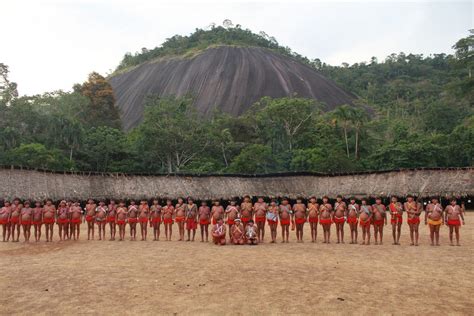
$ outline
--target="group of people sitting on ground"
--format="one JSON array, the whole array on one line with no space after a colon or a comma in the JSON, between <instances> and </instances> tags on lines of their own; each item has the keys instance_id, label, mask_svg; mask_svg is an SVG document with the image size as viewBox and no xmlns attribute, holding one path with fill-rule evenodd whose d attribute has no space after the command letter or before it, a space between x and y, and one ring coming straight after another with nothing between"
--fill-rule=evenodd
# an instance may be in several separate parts
<instances>
[{"instance_id":1,"label":"group of people sitting on ground","mask_svg":"<svg viewBox=\"0 0 474 316\"><path fill-rule=\"evenodd\" d=\"M372 226L376 246L383 243L384 226L388 224L389 216L392 227L393 245L400 245L401 229L405 212L410 232L411 245L418 246L419 242L418 228L424 211L424 224L429 225L431 244L439 246L440 227L446 224L449 228L450 243L454 246L453 233L459 246L459 227L464 224L464 206L457 205L457 199L453 197L444 209L437 198L432 198L426 208L412 196L408 195L404 203L399 202L397 197L392 197L388 206L383 205L381 198L377 197L374 204L370 205L365 197L359 202L352 196L347 203L338 195L333 205L325 195L320 202L314 197L309 198L308 202L304 203L303 198L297 198L292 206L289 199L271 199L268 204L263 197L258 197L254 204L249 196L245 196L239 205L236 200L230 200L225 209L217 199L210 208L205 200L198 207L192 198L187 198L187 203L180 197L175 205L171 199L167 199L165 205L161 205L159 199L154 199L151 204L145 198L137 204L133 199L126 205L125 201L96 201L89 199L83 208L78 201L60 201L57 206L51 200L31 202L14 199L12 204L6 199L0 209L0 224L3 228L3 241L19 241L21 227L25 242L30 241L31 227L34 227L35 241L40 241L44 224L47 242L53 241L53 232L54 224L58 224L60 240L79 240L81 223L87 223L87 240L95 239L95 225L98 225L98 240L105 240L106 226L110 228L110 240L115 240L117 226L120 241L125 240L125 227L129 224L130 240L136 240L137 224L139 224L141 240L146 241L148 232L148 224L153 230L153 240L158 241L161 234L160 228L163 222L166 240L170 241L172 237L173 223L177 224L179 232L179 241L185 240L185 231L187 231L187 241L193 241L199 224L202 242L209 240L209 226L212 222L211 236L215 244L224 245L228 239L231 244L239 245L246 244L254 245L264 241L266 223L270 227L271 244L277 241L277 226L281 226L282 243L288 243L290 227L296 231L297 242L303 242L304 223L309 222L312 242L317 242L318 222L323 228L323 243L330 244L332 223L336 228L337 243L344 243L344 226L348 224L351 236L350 244L358 244L359 226L362 232L362 245L370 245Z\"/></svg>"}]
</instances>

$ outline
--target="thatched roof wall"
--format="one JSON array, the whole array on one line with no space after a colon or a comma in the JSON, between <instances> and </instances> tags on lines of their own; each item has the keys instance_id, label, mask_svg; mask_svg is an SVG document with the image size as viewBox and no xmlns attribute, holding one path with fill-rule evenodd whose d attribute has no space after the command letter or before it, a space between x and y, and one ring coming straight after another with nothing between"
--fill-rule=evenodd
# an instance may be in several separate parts
<instances>
[{"instance_id":1,"label":"thatched roof wall","mask_svg":"<svg viewBox=\"0 0 474 316\"><path fill-rule=\"evenodd\" d=\"M474 168L430 169L405 170L333 175L326 175L310 173L259 175L136 175L85 173L66 173L8 168L2 168L0 172L0 198L42 199L49 198L56 200L67 198L81 199L124 198L134 199L159 197L163 198L192 197L196 199L227 199L246 195L255 196L281 197L286 196L292 198L299 196L308 197L313 195L319 197L326 195L332 198L339 194L348 197L353 195L357 197L370 196L404 196L411 194L421 197L436 196L446 197L453 196L474 196Z\"/></svg>"}]
</instances>

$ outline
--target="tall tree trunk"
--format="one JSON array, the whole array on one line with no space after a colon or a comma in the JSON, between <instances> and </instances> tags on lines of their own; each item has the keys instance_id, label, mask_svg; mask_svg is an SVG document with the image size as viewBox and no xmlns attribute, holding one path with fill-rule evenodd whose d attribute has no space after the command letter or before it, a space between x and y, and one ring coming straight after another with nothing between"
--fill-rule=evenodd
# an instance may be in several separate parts
<instances>
[{"instance_id":1,"label":"tall tree trunk","mask_svg":"<svg viewBox=\"0 0 474 316\"><path fill-rule=\"evenodd\" d=\"M228 163L225 152L224 144L222 143L221 142L221 146L223 157L226 167L228 167Z\"/></svg>"},{"instance_id":2,"label":"tall tree trunk","mask_svg":"<svg viewBox=\"0 0 474 316\"><path fill-rule=\"evenodd\" d=\"M69 161L71 162L72 161L73 153L73 148L71 145L70 150Z\"/></svg>"},{"instance_id":3,"label":"tall tree trunk","mask_svg":"<svg viewBox=\"0 0 474 316\"><path fill-rule=\"evenodd\" d=\"M347 129L348 128L344 127L344 132L346 147L347 157L350 158L349 148L348 146L348 142Z\"/></svg>"},{"instance_id":4,"label":"tall tree trunk","mask_svg":"<svg viewBox=\"0 0 474 316\"><path fill-rule=\"evenodd\" d=\"M360 130L356 129L355 140L355 158L357 161L358 157L358 145L359 131Z\"/></svg>"}]
</instances>

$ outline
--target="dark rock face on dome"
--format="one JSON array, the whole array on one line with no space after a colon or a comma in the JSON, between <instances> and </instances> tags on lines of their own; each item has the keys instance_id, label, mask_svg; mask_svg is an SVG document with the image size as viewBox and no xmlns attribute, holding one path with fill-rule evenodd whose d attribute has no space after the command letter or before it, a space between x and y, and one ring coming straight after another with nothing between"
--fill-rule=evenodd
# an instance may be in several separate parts
<instances>
[{"instance_id":1,"label":"dark rock face on dome","mask_svg":"<svg viewBox=\"0 0 474 316\"><path fill-rule=\"evenodd\" d=\"M178 57L170 57L144 63L126 72L115 75L108 79L114 90L118 106L121 111L123 125L126 130L133 128L141 121L144 107L143 103L146 96L152 94L163 96L173 95L178 96L191 95L194 99L194 104L199 111L208 115L217 107L223 111L236 116L245 112L251 105L262 97L267 96L276 98L295 95L299 97L313 98L325 103L329 111L339 105L351 103L354 96L340 88L335 83L308 66L267 49L255 47L243 47L222 46L213 48L209 48L190 58Z\"/></svg>"}]
</instances>

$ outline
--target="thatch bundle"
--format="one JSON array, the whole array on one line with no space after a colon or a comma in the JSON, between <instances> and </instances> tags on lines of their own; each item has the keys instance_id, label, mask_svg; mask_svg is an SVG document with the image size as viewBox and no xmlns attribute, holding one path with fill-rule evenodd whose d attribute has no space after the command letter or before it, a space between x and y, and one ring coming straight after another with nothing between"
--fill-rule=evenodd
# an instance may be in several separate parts
<instances>
[{"instance_id":1,"label":"thatch bundle","mask_svg":"<svg viewBox=\"0 0 474 316\"><path fill-rule=\"evenodd\" d=\"M192 197L199 200L226 199L247 195L254 196L281 197L285 196L290 198L315 196L320 197L324 195L334 198L339 194L345 197L354 196L359 198L366 196L372 197L377 196L387 197L393 195L402 197L411 194L420 197L439 196L443 197L458 196L474 196L474 168L426 169L389 171L331 175L308 173L274 174L270 175L136 175L87 173L63 173L13 168L0 169L0 199L4 198L39 199L50 198L54 200L65 199L88 199L122 198L133 199L160 197L165 198Z\"/></svg>"}]
</instances>

